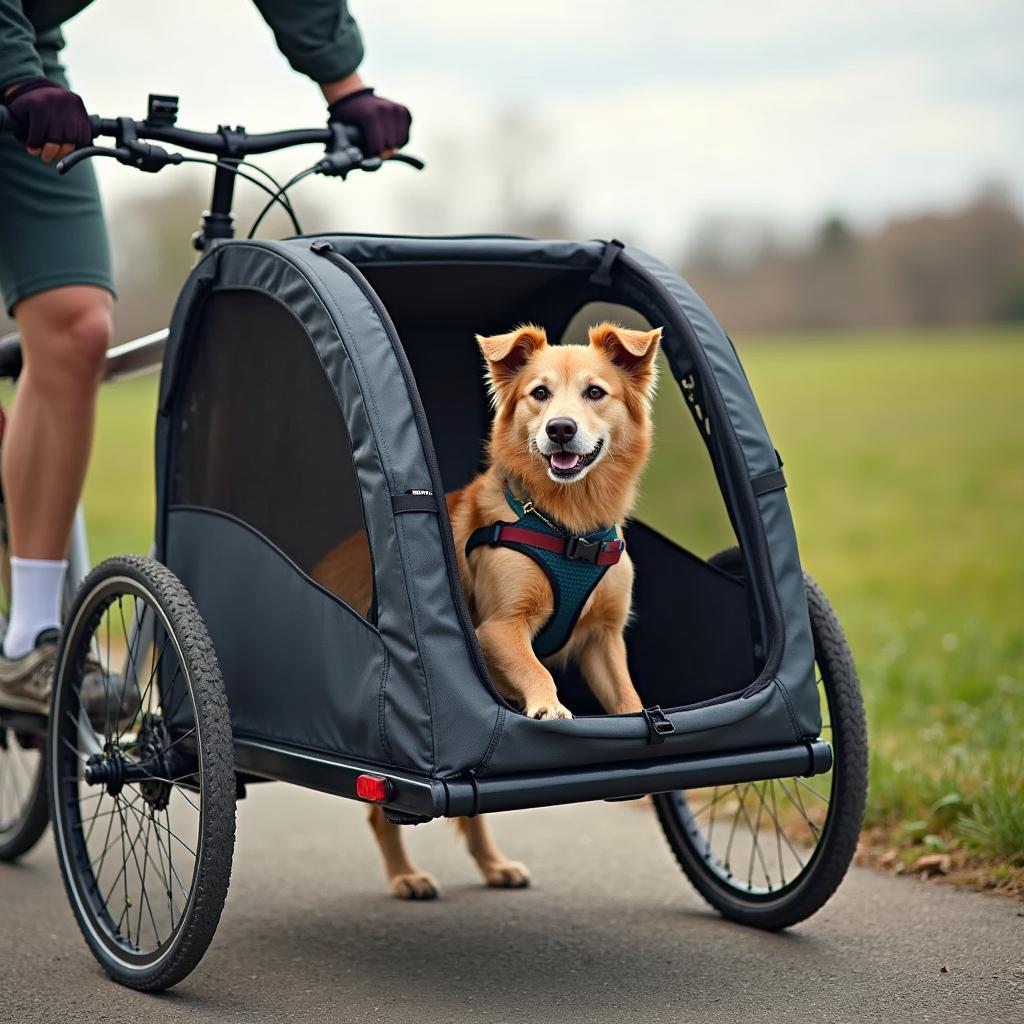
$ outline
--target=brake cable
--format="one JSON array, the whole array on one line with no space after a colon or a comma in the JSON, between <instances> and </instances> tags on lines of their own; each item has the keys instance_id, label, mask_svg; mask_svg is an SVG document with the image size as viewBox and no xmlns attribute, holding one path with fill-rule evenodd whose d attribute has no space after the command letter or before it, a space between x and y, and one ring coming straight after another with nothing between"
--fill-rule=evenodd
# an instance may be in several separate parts
<instances>
[{"instance_id":1,"label":"brake cable","mask_svg":"<svg viewBox=\"0 0 1024 1024\"><path fill-rule=\"evenodd\" d=\"M282 202L282 196L286 196L288 191L306 177L319 171L319 163L309 167L295 175L275 192L271 194L271 198L262 209L254 221L247 236L247 240L254 238L257 229L275 202ZM303 234L298 224L296 218L292 215L292 221L297 234ZM267 193L271 191L266 188Z\"/></svg>"},{"instance_id":2,"label":"brake cable","mask_svg":"<svg viewBox=\"0 0 1024 1024\"><path fill-rule=\"evenodd\" d=\"M278 203L288 215L296 234L302 234L302 229L297 216L287 195L287 190L296 179L282 187L278 181L269 172L249 161L239 161L261 172L276 186L277 192L255 177L243 171L233 163L220 160L212 160L195 157L183 157L181 163L195 163L224 169L253 184L271 197L267 204L262 210L253 229L274 204ZM247 237L252 238L252 231Z\"/></svg>"}]
</instances>

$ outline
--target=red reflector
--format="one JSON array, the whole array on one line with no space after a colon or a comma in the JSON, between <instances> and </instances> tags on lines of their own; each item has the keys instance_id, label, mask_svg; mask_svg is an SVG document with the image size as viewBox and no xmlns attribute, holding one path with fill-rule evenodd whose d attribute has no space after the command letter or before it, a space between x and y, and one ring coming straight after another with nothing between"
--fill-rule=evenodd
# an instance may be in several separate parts
<instances>
[{"instance_id":1,"label":"red reflector","mask_svg":"<svg viewBox=\"0 0 1024 1024\"><path fill-rule=\"evenodd\" d=\"M380 803L386 802L390 795L391 786L389 779L364 774L357 777L356 782L356 795L363 800Z\"/></svg>"}]
</instances>

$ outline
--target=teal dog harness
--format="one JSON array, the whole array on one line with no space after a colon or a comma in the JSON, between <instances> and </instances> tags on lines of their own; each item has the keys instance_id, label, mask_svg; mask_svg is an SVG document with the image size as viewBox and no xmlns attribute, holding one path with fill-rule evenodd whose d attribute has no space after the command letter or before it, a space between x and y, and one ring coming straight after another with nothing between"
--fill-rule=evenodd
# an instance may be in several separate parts
<instances>
[{"instance_id":1,"label":"teal dog harness","mask_svg":"<svg viewBox=\"0 0 1024 1024\"><path fill-rule=\"evenodd\" d=\"M614 524L586 535L578 536L556 522L542 515L530 501L520 502L506 487L505 497L517 520L513 523L500 521L473 531L466 544L466 554L483 545L508 547L532 558L546 574L553 592L554 612L534 638L533 649L538 657L546 657L559 651L568 640L588 598L609 567L618 562L625 547L625 541L618 538Z\"/></svg>"}]
</instances>

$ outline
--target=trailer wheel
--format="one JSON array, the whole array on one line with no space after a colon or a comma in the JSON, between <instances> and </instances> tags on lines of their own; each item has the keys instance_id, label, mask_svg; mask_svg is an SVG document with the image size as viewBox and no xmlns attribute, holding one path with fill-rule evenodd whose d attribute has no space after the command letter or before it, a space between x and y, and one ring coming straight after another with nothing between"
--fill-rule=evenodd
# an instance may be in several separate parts
<instances>
[{"instance_id":1,"label":"trailer wheel","mask_svg":"<svg viewBox=\"0 0 1024 1024\"><path fill-rule=\"evenodd\" d=\"M704 899L725 917L755 927L776 930L796 924L819 910L836 890L852 861L864 816L868 767L866 723L862 698L852 655L834 612L819 586L804 574L814 645L816 672L823 719L821 737L832 744L834 759L832 771L808 779L795 777L655 795L656 814L679 866ZM714 556L710 563L741 578L744 566L738 548Z\"/></svg>"},{"instance_id":2,"label":"trailer wheel","mask_svg":"<svg viewBox=\"0 0 1024 1024\"><path fill-rule=\"evenodd\" d=\"M104 562L85 579L70 611L58 658L47 750L51 784L51 812L60 867L73 911L91 952L114 980L138 990L158 991L176 984L195 968L213 937L228 889L235 833L235 783L231 726L223 683L211 640L191 597L172 572L150 558L120 557ZM79 697L84 685L101 685L108 696L100 712L85 710ZM109 698L110 693L129 694L128 706Z\"/></svg>"}]
</instances>

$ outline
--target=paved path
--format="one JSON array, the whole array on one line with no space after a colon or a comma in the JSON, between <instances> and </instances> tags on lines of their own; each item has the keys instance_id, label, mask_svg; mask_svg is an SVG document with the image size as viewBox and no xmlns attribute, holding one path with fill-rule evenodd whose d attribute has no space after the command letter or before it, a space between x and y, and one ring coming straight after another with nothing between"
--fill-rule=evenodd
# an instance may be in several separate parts
<instances>
[{"instance_id":1,"label":"paved path","mask_svg":"<svg viewBox=\"0 0 1024 1024\"><path fill-rule=\"evenodd\" d=\"M768 935L731 925L707 910L674 865L648 807L602 804L496 815L494 828L510 855L530 863L537 883L531 890L494 892L481 888L450 827L438 822L411 831L414 855L445 887L436 903L402 903L387 896L361 807L283 785L254 787L239 808L239 832L231 892L217 937L200 968L176 990L162 997L138 995L109 983L87 951L66 904L49 836L19 867L0 865L0 1022L330 1021L432 1024L436 1022L756 1022L1024 1022L1024 908L1014 901L855 870L822 913L786 935Z\"/></svg>"}]
</instances>

